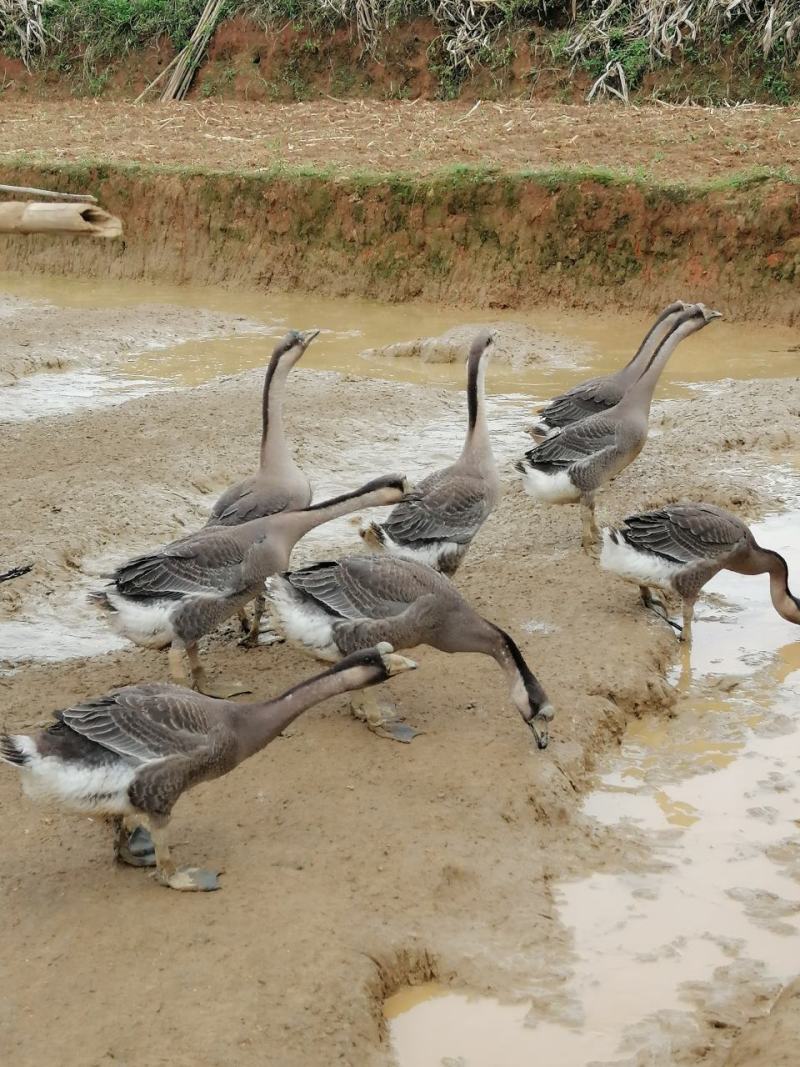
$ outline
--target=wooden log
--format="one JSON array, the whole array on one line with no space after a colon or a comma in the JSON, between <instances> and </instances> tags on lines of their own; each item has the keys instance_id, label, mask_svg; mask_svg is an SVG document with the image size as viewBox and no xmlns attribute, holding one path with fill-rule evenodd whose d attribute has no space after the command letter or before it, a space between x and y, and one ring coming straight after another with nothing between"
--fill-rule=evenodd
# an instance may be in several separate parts
<instances>
[{"instance_id":1,"label":"wooden log","mask_svg":"<svg viewBox=\"0 0 800 1067\"><path fill-rule=\"evenodd\" d=\"M73 194L28 187L23 187L12 185L0 184L0 192L5 193L32 195L38 198L91 203L96 204L97 198L89 194Z\"/></svg>"},{"instance_id":2,"label":"wooden log","mask_svg":"<svg viewBox=\"0 0 800 1067\"><path fill-rule=\"evenodd\" d=\"M44 234L81 235L105 238L117 238L123 233L121 220L97 206L79 203L0 202L0 234Z\"/></svg>"}]
</instances>

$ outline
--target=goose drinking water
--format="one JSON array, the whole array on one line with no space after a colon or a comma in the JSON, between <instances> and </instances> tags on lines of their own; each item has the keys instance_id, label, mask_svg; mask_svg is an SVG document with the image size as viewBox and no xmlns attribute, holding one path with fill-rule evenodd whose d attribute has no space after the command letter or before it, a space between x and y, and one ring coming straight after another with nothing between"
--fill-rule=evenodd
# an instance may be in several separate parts
<instances>
[{"instance_id":1,"label":"goose drinking water","mask_svg":"<svg viewBox=\"0 0 800 1067\"><path fill-rule=\"evenodd\" d=\"M725 569L744 575L769 574L771 600L778 614L789 622L800 624L800 601L789 591L787 563L780 554L759 545L747 525L734 515L714 505L703 503L680 503L628 517L622 526L604 529L600 563L603 568L639 585L642 601L677 629L682 640L689 643L695 603L701 590L716 574ZM670 621L664 604L652 596L651 587L678 594L683 601L683 626Z\"/></svg>"},{"instance_id":2,"label":"goose drinking water","mask_svg":"<svg viewBox=\"0 0 800 1067\"><path fill-rule=\"evenodd\" d=\"M348 556L334 562L323 562L272 577L268 587L272 608L289 640L300 643L322 660L332 660L383 639L404 650L424 644L447 653L482 653L495 659L506 677L512 701L533 734L539 748L547 747L549 724L555 712L545 692L510 635L473 611L448 578L424 564L383 556ZM369 727L381 735L407 743L416 735L414 729L385 716L372 700L367 699L361 709Z\"/></svg>"}]
</instances>

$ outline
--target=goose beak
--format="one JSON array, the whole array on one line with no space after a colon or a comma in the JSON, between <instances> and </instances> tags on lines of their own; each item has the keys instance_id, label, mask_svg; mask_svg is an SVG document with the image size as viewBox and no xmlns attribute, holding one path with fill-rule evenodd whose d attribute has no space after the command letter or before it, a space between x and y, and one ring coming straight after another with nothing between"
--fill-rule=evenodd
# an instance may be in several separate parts
<instances>
[{"instance_id":1,"label":"goose beak","mask_svg":"<svg viewBox=\"0 0 800 1067\"><path fill-rule=\"evenodd\" d=\"M403 672L416 669L418 665L415 661L396 653L382 654L384 664L390 677Z\"/></svg>"},{"instance_id":2,"label":"goose beak","mask_svg":"<svg viewBox=\"0 0 800 1067\"><path fill-rule=\"evenodd\" d=\"M547 748L549 743L549 723L554 718L555 711L552 705L548 703L542 706L542 707L534 718L528 721L528 725L530 728L536 743L538 749L543 750Z\"/></svg>"},{"instance_id":3,"label":"goose beak","mask_svg":"<svg viewBox=\"0 0 800 1067\"><path fill-rule=\"evenodd\" d=\"M714 319L723 317L721 312L708 308L702 304L697 305L702 312L705 322L708 323Z\"/></svg>"},{"instance_id":4,"label":"goose beak","mask_svg":"<svg viewBox=\"0 0 800 1067\"><path fill-rule=\"evenodd\" d=\"M318 328L300 332L300 338L304 348L308 346L319 334L322 331Z\"/></svg>"}]
</instances>

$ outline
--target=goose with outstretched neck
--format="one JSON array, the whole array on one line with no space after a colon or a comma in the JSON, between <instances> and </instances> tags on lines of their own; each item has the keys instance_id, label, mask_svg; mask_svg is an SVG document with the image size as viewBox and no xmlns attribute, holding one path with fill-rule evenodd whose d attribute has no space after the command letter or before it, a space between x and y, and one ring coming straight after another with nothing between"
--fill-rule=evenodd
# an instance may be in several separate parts
<instances>
[{"instance_id":1,"label":"goose with outstretched neck","mask_svg":"<svg viewBox=\"0 0 800 1067\"><path fill-rule=\"evenodd\" d=\"M684 310L688 305L678 300L665 308L650 329L629 363L613 374L590 379L575 386L564 393L554 398L538 411L536 420L524 428L537 442L567 426L589 416L606 410L619 403L628 387L636 381L649 360L654 350L669 331L673 317Z\"/></svg>"},{"instance_id":2,"label":"goose with outstretched neck","mask_svg":"<svg viewBox=\"0 0 800 1067\"><path fill-rule=\"evenodd\" d=\"M547 747L549 724L555 713L548 697L510 635L475 612L447 577L423 564L382 555L368 555L323 562L272 577L268 583L269 599L277 622L289 640L303 645L319 659L332 660L383 639L399 649L411 649L424 644L446 653L482 653L495 659L506 677L513 703L531 730L539 748ZM352 709L379 735L409 743L417 732L380 708L370 697Z\"/></svg>"},{"instance_id":3,"label":"goose with outstretched neck","mask_svg":"<svg viewBox=\"0 0 800 1067\"><path fill-rule=\"evenodd\" d=\"M116 569L107 588L91 594L91 599L108 612L110 625L118 633L140 646L161 649L170 647L170 664L174 678L180 682L187 681L183 660L184 652L189 661L192 687L211 696L228 697L247 690L238 684L213 690L200 663L197 648L198 641L263 591L265 578L287 567L294 544L315 527L365 507L388 506L401 500L410 487L402 475L390 475L372 481L353 492L294 511L286 511L231 527L207 527L151 553L136 556Z\"/></svg>"},{"instance_id":4,"label":"goose with outstretched neck","mask_svg":"<svg viewBox=\"0 0 800 1067\"><path fill-rule=\"evenodd\" d=\"M275 348L266 371L262 396L262 430L259 468L256 473L229 487L214 504L207 526L234 526L283 511L307 507L313 498L309 479L296 463L285 429L283 417L284 397L288 375L320 331L313 329L302 332L290 330ZM258 630L242 607L240 618L244 634L243 643L252 645L258 641ZM259 620L263 611L263 601L255 604L254 620Z\"/></svg>"},{"instance_id":5,"label":"goose with outstretched neck","mask_svg":"<svg viewBox=\"0 0 800 1067\"><path fill-rule=\"evenodd\" d=\"M700 304L687 306L670 318L669 330L652 352L638 379L628 388L622 400L612 408L583 419L554 434L529 451L514 465L522 476L524 488L534 499L551 504L580 503L582 519L582 546L588 553L596 543L599 535L595 519L595 494L635 460L647 442L651 403L657 382L671 355L683 339L702 329L721 314Z\"/></svg>"},{"instance_id":6,"label":"goose with outstretched neck","mask_svg":"<svg viewBox=\"0 0 800 1067\"><path fill-rule=\"evenodd\" d=\"M0 735L0 759L20 770L24 790L31 798L49 801L64 809L112 818L116 857L134 866L155 866L157 882L176 890L207 891L219 888L218 872L192 867L176 867L165 836L176 800L197 784L223 776L268 745L304 711L337 694L378 684L396 674L416 667L414 662L394 653L387 643L348 656L331 669L305 681L269 702L243 704L214 699L175 685L148 683L125 687L56 713L54 723L36 735Z\"/></svg>"},{"instance_id":7,"label":"goose with outstretched neck","mask_svg":"<svg viewBox=\"0 0 800 1067\"><path fill-rule=\"evenodd\" d=\"M468 427L462 452L454 464L434 472L419 481L413 494L395 508L383 523L372 522L362 527L360 533L366 543L397 557L427 564L449 575L454 573L466 554L473 539L495 506L499 493L499 475L491 447L485 406L485 373L491 350L492 335L484 330L473 341L468 356L467 371Z\"/></svg>"},{"instance_id":8,"label":"goose with outstretched neck","mask_svg":"<svg viewBox=\"0 0 800 1067\"><path fill-rule=\"evenodd\" d=\"M600 563L603 568L639 585L642 602L671 624L686 642L690 641L695 602L702 588L719 572L726 569L744 575L768 574L772 603L779 615L789 622L800 624L800 602L789 590L787 562L782 555L758 544L749 527L736 516L716 506L705 503L678 503L628 517L621 526L604 528ZM669 619L665 605L651 594L654 587L681 597L683 608L683 625Z\"/></svg>"}]
</instances>

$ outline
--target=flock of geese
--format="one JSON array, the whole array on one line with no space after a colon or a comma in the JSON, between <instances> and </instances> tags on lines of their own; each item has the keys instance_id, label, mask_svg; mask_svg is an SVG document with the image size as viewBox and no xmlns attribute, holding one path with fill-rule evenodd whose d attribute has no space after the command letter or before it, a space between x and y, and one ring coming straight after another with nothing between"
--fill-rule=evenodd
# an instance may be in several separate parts
<instances>
[{"instance_id":1,"label":"flock of geese","mask_svg":"<svg viewBox=\"0 0 800 1067\"><path fill-rule=\"evenodd\" d=\"M154 682L124 687L55 714L55 721L37 735L1 735L0 759L20 769L26 794L75 810L102 814L113 821L115 857L134 866L153 867L159 883L180 890L218 889L217 872L175 865L165 833L177 798L197 783L220 777L271 742L303 711L336 694L359 691L353 708L376 733L408 743L417 731L378 706L372 687L416 665L397 651L424 645L449 653L482 653L495 659L506 677L511 699L541 749L546 747L554 708L511 635L473 610L451 580L497 501L501 485L487 424L484 383L492 339L488 331L476 335L467 358L468 427L462 451L454 464L430 474L412 488L401 474L379 477L349 493L313 504L309 479L296 463L282 422L285 379L319 331L290 332L275 348L264 379L260 468L219 497L204 528L123 563L91 597L117 632L143 648L169 649L170 670L179 685ZM642 600L689 640L695 601L702 587L723 568L746 574L769 573L772 603L783 618L800 624L800 603L789 591L786 561L757 543L747 526L735 516L706 502L671 504L598 532L594 497L633 461L646 443L651 400L661 372L680 341L720 316L703 305L675 302L658 317L631 361L618 373L579 384L544 407L528 431L536 442L515 465L530 496L543 503L580 503L583 549L600 555L601 566L639 585ZM244 646L257 646L267 603L273 628L333 666L269 702L237 703L229 698L248 690L236 684L212 686L199 659L198 642L228 618L239 616ZM363 524L360 537L373 551L289 570L292 549L314 527L365 508L394 506L384 521ZM671 620L654 588L678 595L683 601L683 624Z\"/></svg>"}]
</instances>

